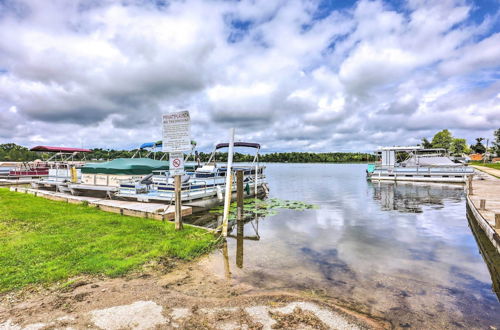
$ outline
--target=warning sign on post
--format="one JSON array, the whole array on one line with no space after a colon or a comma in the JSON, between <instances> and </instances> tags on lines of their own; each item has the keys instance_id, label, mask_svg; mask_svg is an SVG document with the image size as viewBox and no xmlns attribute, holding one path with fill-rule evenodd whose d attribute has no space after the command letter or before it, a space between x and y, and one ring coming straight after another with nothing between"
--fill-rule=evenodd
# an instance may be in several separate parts
<instances>
[{"instance_id":1,"label":"warning sign on post","mask_svg":"<svg viewBox=\"0 0 500 330\"><path fill-rule=\"evenodd\" d=\"M162 116L163 124L163 145L162 152L178 152L189 151L191 148L190 119L189 111L183 111L166 114Z\"/></svg>"},{"instance_id":2,"label":"warning sign on post","mask_svg":"<svg viewBox=\"0 0 500 330\"><path fill-rule=\"evenodd\" d=\"M169 168L171 175L180 175L184 173L184 154L182 153L170 153L169 155L169 159L170 165L169 163Z\"/></svg>"}]
</instances>

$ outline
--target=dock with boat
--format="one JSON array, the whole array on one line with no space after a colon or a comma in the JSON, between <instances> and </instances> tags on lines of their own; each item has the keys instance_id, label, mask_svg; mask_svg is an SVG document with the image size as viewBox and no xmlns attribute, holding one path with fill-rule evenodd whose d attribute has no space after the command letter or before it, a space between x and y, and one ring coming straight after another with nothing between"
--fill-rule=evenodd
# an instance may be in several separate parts
<instances>
[{"instance_id":1,"label":"dock with boat","mask_svg":"<svg viewBox=\"0 0 500 330\"><path fill-rule=\"evenodd\" d=\"M87 204L91 207L95 207L101 210L108 212L117 213L123 215L144 218L148 218L157 220L168 221L173 220L175 215L175 206L167 204L134 202L130 201L112 200L86 196L75 196L70 194L22 187L11 187L10 191L29 194L51 200L65 202L73 204ZM192 214L192 208L188 206L181 206L182 216L187 216Z\"/></svg>"},{"instance_id":2,"label":"dock with boat","mask_svg":"<svg viewBox=\"0 0 500 330\"><path fill-rule=\"evenodd\" d=\"M368 180L377 181L391 181L396 182L400 181L415 182L459 183L465 183L469 177L474 176L474 169L461 162L455 162L447 153L446 149L434 148L424 148L421 146L414 146L402 147L399 146L395 147L387 147L379 148L376 153L381 160L373 164L369 164L366 171Z\"/></svg>"}]
</instances>

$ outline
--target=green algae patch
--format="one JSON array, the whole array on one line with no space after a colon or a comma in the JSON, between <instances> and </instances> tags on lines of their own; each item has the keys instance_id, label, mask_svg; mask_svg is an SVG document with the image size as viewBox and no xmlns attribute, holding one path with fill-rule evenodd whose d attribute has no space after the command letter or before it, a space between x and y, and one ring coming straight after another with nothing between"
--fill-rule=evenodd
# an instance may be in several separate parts
<instances>
[{"instance_id":1,"label":"green algae patch","mask_svg":"<svg viewBox=\"0 0 500 330\"><path fill-rule=\"evenodd\" d=\"M244 217L263 217L276 215L279 211L283 209L303 211L311 209L318 209L317 205L307 203L300 201L285 200L276 198L270 198L265 200L257 199L244 199ZM229 220L233 220L236 219L237 211L237 207L236 202L231 203ZM218 215L223 215L224 206L219 206L212 209L208 212Z\"/></svg>"},{"instance_id":2,"label":"green algae patch","mask_svg":"<svg viewBox=\"0 0 500 330\"><path fill-rule=\"evenodd\" d=\"M139 267L149 261L166 257L188 260L211 250L216 243L215 236L203 229L185 226L183 231L175 231L174 223L126 216L110 213L86 206L48 200L30 195L11 192L6 189L0 189L0 293L28 285L51 283L84 274L119 276Z\"/></svg>"}]
</instances>

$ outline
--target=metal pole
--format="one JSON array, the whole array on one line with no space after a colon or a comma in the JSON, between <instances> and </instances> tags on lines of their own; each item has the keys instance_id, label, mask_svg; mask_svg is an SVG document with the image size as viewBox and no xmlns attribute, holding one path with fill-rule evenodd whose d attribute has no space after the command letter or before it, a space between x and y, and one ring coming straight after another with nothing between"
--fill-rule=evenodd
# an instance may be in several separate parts
<instances>
[{"instance_id":1,"label":"metal pole","mask_svg":"<svg viewBox=\"0 0 500 330\"><path fill-rule=\"evenodd\" d=\"M183 229L182 218L181 189L181 175L175 175L175 193L174 191L175 197L175 229L177 230L181 230Z\"/></svg>"},{"instance_id":2,"label":"metal pole","mask_svg":"<svg viewBox=\"0 0 500 330\"><path fill-rule=\"evenodd\" d=\"M235 129L231 127L230 132L230 140L229 145L227 165L226 178L225 200L224 207L223 220L223 224L222 233L223 237L227 237L228 226L228 222L232 192L232 187L231 172L233 157L234 141L234 137Z\"/></svg>"}]
</instances>

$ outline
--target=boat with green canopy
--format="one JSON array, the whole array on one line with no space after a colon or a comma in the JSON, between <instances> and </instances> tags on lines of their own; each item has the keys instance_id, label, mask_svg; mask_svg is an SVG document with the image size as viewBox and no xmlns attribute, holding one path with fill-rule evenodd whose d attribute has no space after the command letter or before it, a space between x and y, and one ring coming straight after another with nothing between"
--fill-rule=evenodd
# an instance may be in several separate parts
<instances>
[{"instance_id":1,"label":"boat with green canopy","mask_svg":"<svg viewBox=\"0 0 500 330\"><path fill-rule=\"evenodd\" d=\"M155 171L168 171L170 164L166 161L161 161L148 158L120 158L101 163L91 163L87 164L81 168L82 176L81 183L68 185L72 195L90 194L95 195L105 195L111 198L118 189L121 181L134 179L139 180Z\"/></svg>"}]
</instances>

